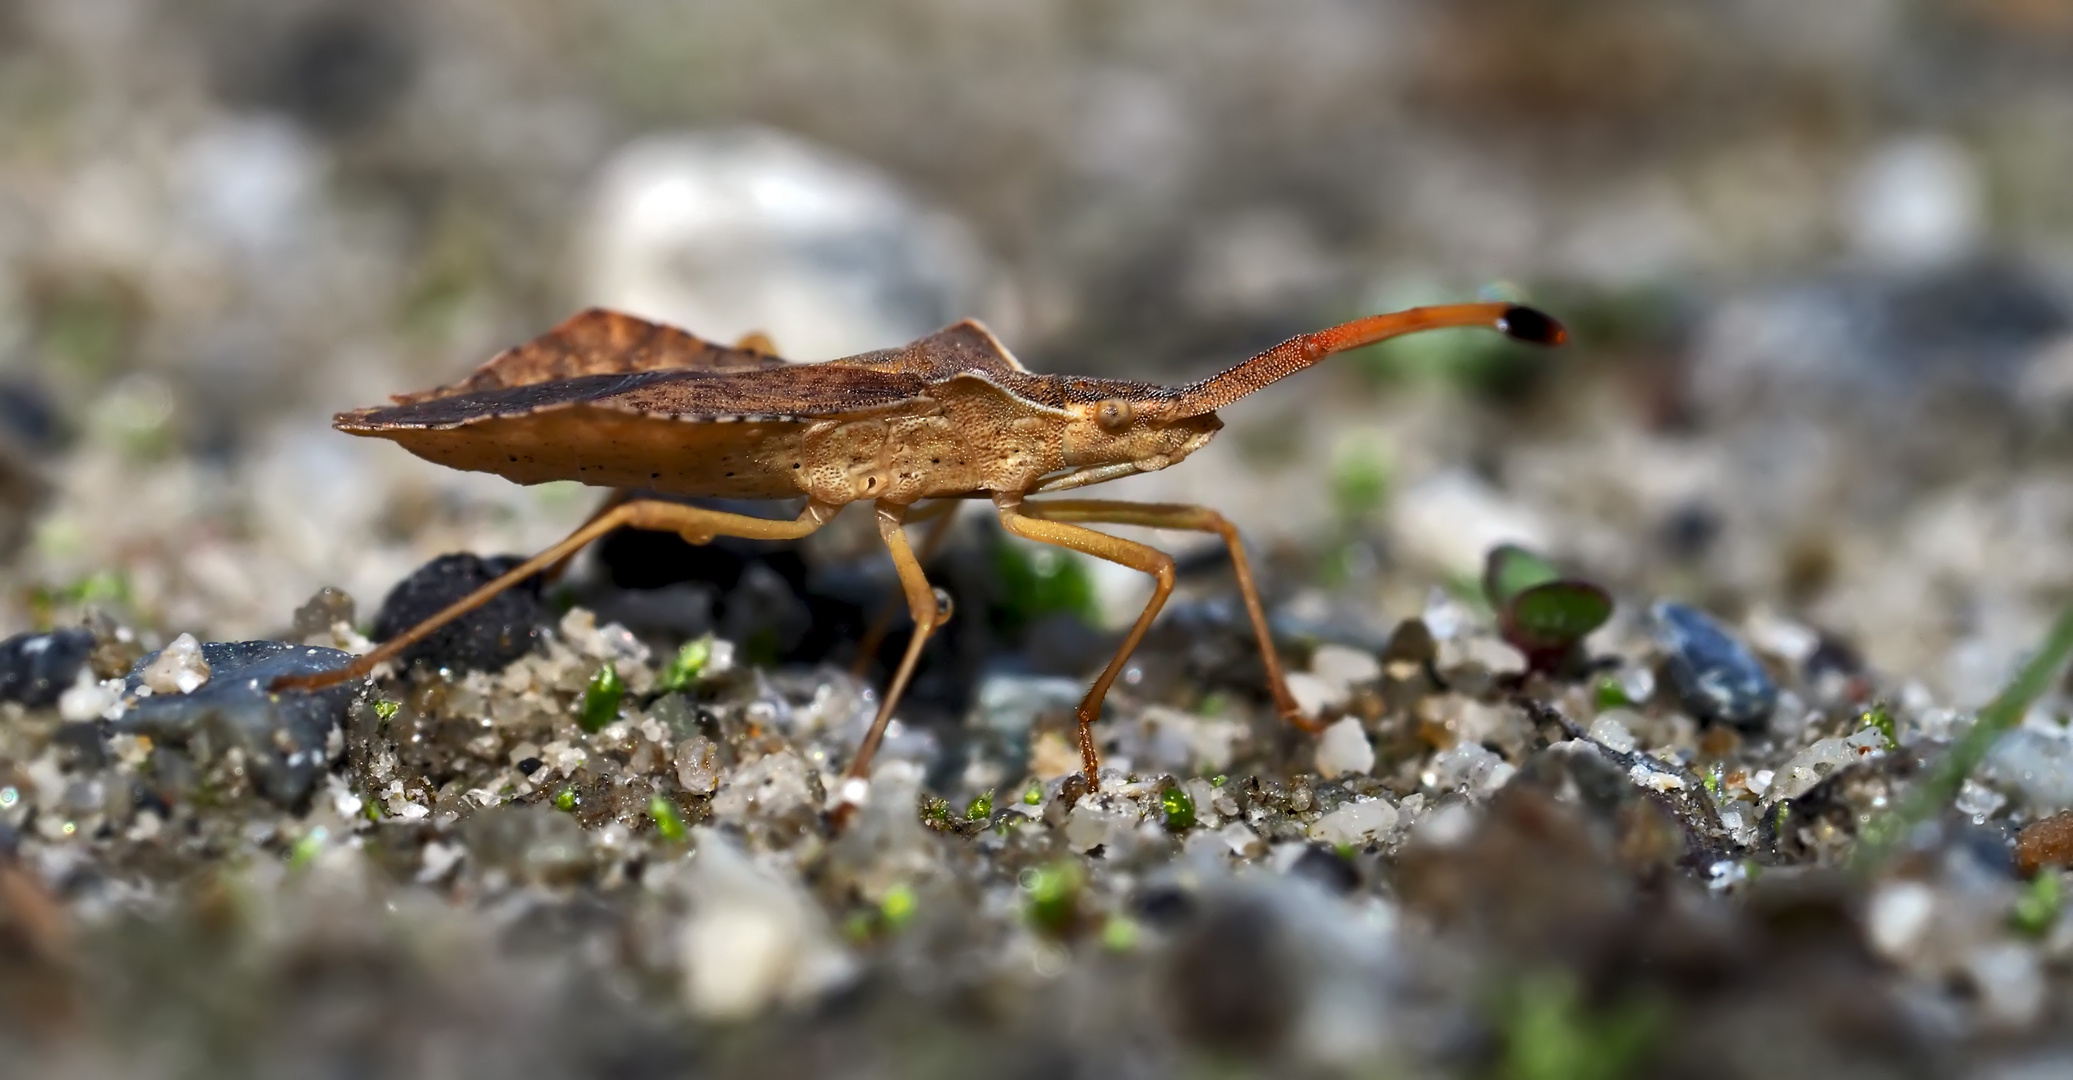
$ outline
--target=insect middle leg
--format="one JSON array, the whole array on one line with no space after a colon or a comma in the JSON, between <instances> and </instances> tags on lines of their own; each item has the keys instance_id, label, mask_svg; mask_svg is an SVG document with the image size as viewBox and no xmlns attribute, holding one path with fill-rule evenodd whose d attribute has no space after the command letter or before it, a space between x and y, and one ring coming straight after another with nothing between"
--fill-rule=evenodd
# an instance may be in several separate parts
<instances>
[{"instance_id":1,"label":"insect middle leg","mask_svg":"<svg viewBox=\"0 0 2073 1080\"><path fill-rule=\"evenodd\" d=\"M961 502L946 499L932 502L922 510L908 514L904 523L915 524L933 519L934 524L925 535L914 557L924 566L932 560L947 538ZM863 676L891 628L899 606L897 599L891 599L881 606L860 642L856 657L851 666L851 675L859 678Z\"/></svg>"},{"instance_id":2,"label":"insect middle leg","mask_svg":"<svg viewBox=\"0 0 2073 1080\"><path fill-rule=\"evenodd\" d=\"M862 783L868 780L871 763L897 704L912 675L925 644L935 629L947 622L952 612L949 597L930 586L919 560L907 542L904 530L906 507L880 503L876 506L877 522L881 536L892 556L915 627L900 664L885 691L880 707L845 776L845 788L837 814L845 814L861 801Z\"/></svg>"},{"instance_id":3,"label":"insect middle leg","mask_svg":"<svg viewBox=\"0 0 2073 1080\"><path fill-rule=\"evenodd\" d=\"M1241 540L1235 526L1215 510L1193 505L1138 503L1114 500L1073 499L1025 503L1023 513L1052 521L1120 525L1213 533L1222 539L1230 555L1238 588L1254 631L1265 669L1267 685L1280 715L1290 724L1314 733L1322 726L1304 713L1287 686L1282 666L1275 650L1265 611Z\"/></svg>"},{"instance_id":4,"label":"insect middle leg","mask_svg":"<svg viewBox=\"0 0 2073 1080\"><path fill-rule=\"evenodd\" d=\"M502 592L555 565L589 543L620 527L677 532L690 544L705 544L719 536L774 540L793 539L809 535L834 516L840 507L812 502L794 520L770 520L664 501L647 499L622 502L598 514L561 541L342 668L307 675L285 676L271 684L272 691L317 689L364 676L445 625L475 609Z\"/></svg>"},{"instance_id":5,"label":"insect middle leg","mask_svg":"<svg viewBox=\"0 0 2073 1080\"><path fill-rule=\"evenodd\" d=\"M1090 555L1147 573L1154 578L1154 593L1110 662L1094 683L1076 711L1079 744L1085 776L1091 788L1098 789L1099 754L1092 731L1107 692L1170 595L1176 576L1172 557L1149 546L1062 521L1050 520L1038 504L1022 505L1016 496L997 497L996 506L1003 526L1015 535Z\"/></svg>"}]
</instances>

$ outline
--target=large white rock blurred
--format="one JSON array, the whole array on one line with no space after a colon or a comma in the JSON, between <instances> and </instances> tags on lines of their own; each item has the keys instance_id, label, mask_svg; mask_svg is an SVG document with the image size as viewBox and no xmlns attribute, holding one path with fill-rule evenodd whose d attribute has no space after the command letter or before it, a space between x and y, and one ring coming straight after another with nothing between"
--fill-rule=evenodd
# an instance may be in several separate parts
<instances>
[{"instance_id":1,"label":"large white rock blurred","mask_svg":"<svg viewBox=\"0 0 2073 1080\"><path fill-rule=\"evenodd\" d=\"M203 129L180 146L170 181L181 221L214 244L260 256L279 255L301 241L321 197L321 185L328 166L318 146L287 118L257 116L220 122Z\"/></svg>"},{"instance_id":2,"label":"large white rock blurred","mask_svg":"<svg viewBox=\"0 0 2073 1080\"><path fill-rule=\"evenodd\" d=\"M692 909L678 942L688 1004L700 1015L715 1018L742 1018L778 1003L798 1004L838 985L854 975L855 963L840 946L817 902L794 880L757 866L721 832L704 828L694 830L695 852L682 884Z\"/></svg>"},{"instance_id":3,"label":"large white rock blurred","mask_svg":"<svg viewBox=\"0 0 2073 1080\"><path fill-rule=\"evenodd\" d=\"M1875 265L1902 268L1922 268L1955 262L1973 253L1985 234L1985 187L1972 156L1962 145L1945 136L1926 134L1895 139L1877 147L1864 161L1849 186L1842 209L1853 248Z\"/></svg>"},{"instance_id":4,"label":"large white rock blurred","mask_svg":"<svg viewBox=\"0 0 2073 1080\"><path fill-rule=\"evenodd\" d=\"M1391 506L1389 527L1403 557L1428 569L1459 577L1479 579L1487 552L1502 543L1514 543L1536 550L1546 549L1546 527L1526 505L1511 500L1466 470L1448 470L1431 475L1408 488Z\"/></svg>"},{"instance_id":5,"label":"large white rock blurred","mask_svg":"<svg viewBox=\"0 0 2073 1080\"><path fill-rule=\"evenodd\" d=\"M619 150L603 167L581 235L579 299L682 326L700 336L726 341L757 330L768 334L788 359L824 359L901 344L962 317L977 315L1002 322L992 269L965 229L949 215L922 206L881 171L817 145L765 128L645 136Z\"/></svg>"}]
</instances>

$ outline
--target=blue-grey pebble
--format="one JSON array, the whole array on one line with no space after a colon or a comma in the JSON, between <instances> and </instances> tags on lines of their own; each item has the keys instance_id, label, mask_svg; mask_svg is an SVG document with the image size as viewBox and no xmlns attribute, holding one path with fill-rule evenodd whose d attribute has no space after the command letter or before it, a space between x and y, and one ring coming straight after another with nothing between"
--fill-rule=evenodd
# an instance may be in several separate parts
<instances>
[{"instance_id":1,"label":"blue-grey pebble","mask_svg":"<svg viewBox=\"0 0 2073 1080\"><path fill-rule=\"evenodd\" d=\"M190 693L144 696L109 726L112 732L140 734L175 743L193 745L198 736L205 738L213 754L235 745L243 750L261 795L281 806L300 805L329 764L328 740L367 685L363 679L317 690L274 694L266 688L280 676L333 670L355 659L344 651L275 641L203 642L200 652L210 668L210 679ZM158 656L155 652L139 660L127 677L126 694L135 694L143 672Z\"/></svg>"},{"instance_id":2,"label":"blue-grey pebble","mask_svg":"<svg viewBox=\"0 0 2073 1080\"><path fill-rule=\"evenodd\" d=\"M1659 601L1651 608L1654 636L1667 655L1666 672L1684 707L1702 722L1727 724L1742 728L1759 728L1767 722L1777 703L1778 688L1754 652L1702 610L1674 601Z\"/></svg>"}]
</instances>

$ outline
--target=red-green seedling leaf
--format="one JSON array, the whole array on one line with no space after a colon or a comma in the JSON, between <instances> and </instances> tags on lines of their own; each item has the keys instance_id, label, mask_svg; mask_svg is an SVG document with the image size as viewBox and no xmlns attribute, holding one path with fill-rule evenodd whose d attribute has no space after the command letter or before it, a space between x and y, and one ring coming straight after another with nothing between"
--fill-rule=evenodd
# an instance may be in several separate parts
<instances>
[{"instance_id":1,"label":"red-green seedling leaf","mask_svg":"<svg viewBox=\"0 0 2073 1080\"><path fill-rule=\"evenodd\" d=\"M1506 641L1524 653L1533 669L1546 670L1559 664L1582 640L1608 620L1613 610L1613 600L1605 590L1592 583L1570 579L1560 579L1537 584L1516 593L1499 611L1500 632Z\"/></svg>"},{"instance_id":2,"label":"red-green seedling leaf","mask_svg":"<svg viewBox=\"0 0 2073 1080\"><path fill-rule=\"evenodd\" d=\"M1493 609L1502 611L1515 596L1532 587L1562 578L1561 573L1544 558L1519 546L1504 543L1492 549L1487 555L1483 583L1485 595Z\"/></svg>"}]
</instances>

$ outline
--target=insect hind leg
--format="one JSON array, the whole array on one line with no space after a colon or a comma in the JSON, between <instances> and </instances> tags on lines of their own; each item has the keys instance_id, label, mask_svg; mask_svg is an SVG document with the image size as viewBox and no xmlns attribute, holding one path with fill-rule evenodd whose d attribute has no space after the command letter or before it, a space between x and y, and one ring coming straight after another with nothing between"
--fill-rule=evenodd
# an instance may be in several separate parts
<instances>
[{"instance_id":1,"label":"insect hind leg","mask_svg":"<svg viewBox=\"0 0 2073 1080\"><path fill-rule=\"evenodd\" d=\"M789 521L764 519L659 500L635 499L607 507L561 541L343 667L306 675L284 676L269 686L271 691L314 690L365 676L440 628L483 605L502 592L562 562L593 541L622 526L680 533L690 543L705 543L718 536L776 540L796 539L813 533L840 509L825 503L809 503L798 517Z\"/></svg>"},{"instance_id":2,"label":"insect hind leg","mask_svg":"<svg viewBox=\"0 0 2073 1080\"><path fill-rule=\"evenodd\" d=\"M928 638L951 617L950 597L930 584L920 562L904 535L905 507L881 504L877 508L877 525L894 562L915 627L898 668L886 689L881 705L845 776L845 787L836 811L838 824L861 803L873 758L898 703L912 675Z\"/></svg>"}]
</instances>

